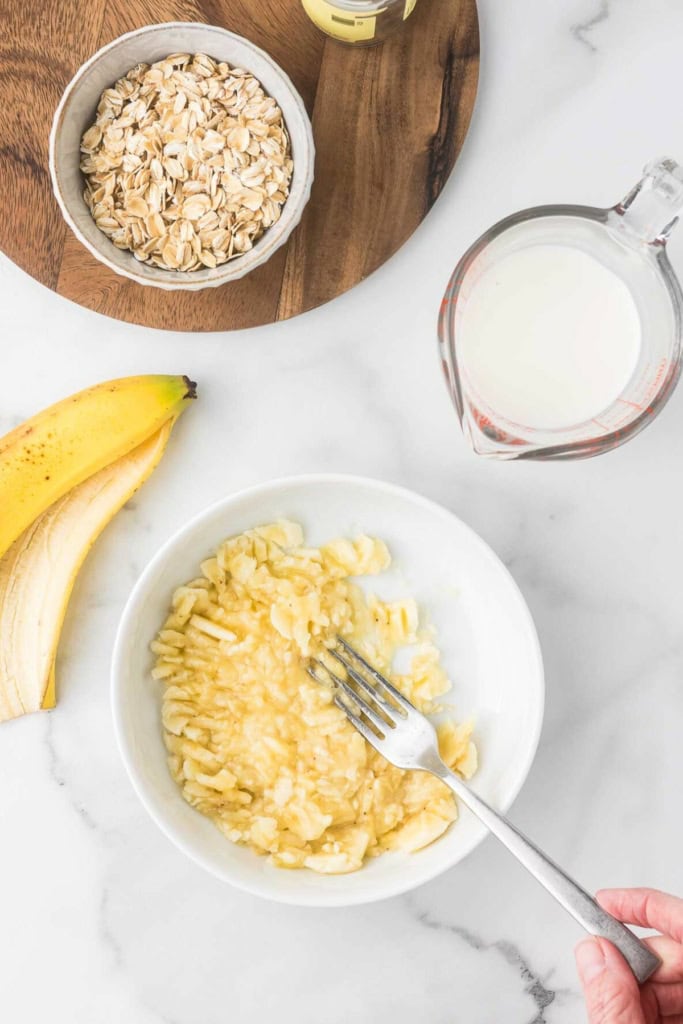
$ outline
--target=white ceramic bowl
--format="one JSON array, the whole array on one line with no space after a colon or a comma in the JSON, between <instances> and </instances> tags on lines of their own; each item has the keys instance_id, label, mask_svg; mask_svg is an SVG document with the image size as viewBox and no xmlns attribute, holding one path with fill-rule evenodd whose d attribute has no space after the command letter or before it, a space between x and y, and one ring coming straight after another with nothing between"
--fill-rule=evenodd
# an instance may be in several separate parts
<instances>
[{"instance_id":1,"label":"white ceramic bowl","mask_svg":"<svg viewBox=\"0 0 683 1024\"><path fill-rule=\"evenodd\" d=\"M65 219L81 243L98 259L114 271L139 283L167 289L198 290L236 280L263 263L286 241L299 222L310 195L313 179L315 152L311 125L302 99L289 78L269 55L246 39L224 29L199 23L175 22L148 26L121 36L101 49L78 70L64 92L54 116L49 145L49 163L53 189ZM118 249L96 226L83 199L84 182L79 167L81 137L93 120L101 92L139 62L151 63L175 52L201 52L252 72L281 108L291 141L294 166L290 192L279 220L269 228L248 253L216 268L189 272L168 271L139 262L129 252Z\"/></svg>"},{"instance_id":2,"label":"white ceramic bowl","mask_svg":"<svg viewBox=\"0 0 683 1024\"><path fill-rule=\"evenodd\" d=\"M481 539L450 512L410 491L368 479L334 475L318 475L274 481L230 496L197 515L162 547L135 585L121 620L114 652L112 686L114 723L120 749L132 783L145 807L166 835L193 860L221 879L250 892L281 902L304 905L337 906L368 902L408 891L458 863L482 840L486 830L463 808L460 819L435 844L413 854L387 853L367 863L358 873L328 877L305 870L280 870L250 850L230 843L209 820L186 804L168 771L160 724L161 685L150 678L153 659L148 645L165 619L174 587L196 576L199 564L228 536L284 516L303 523L308 541L317 545L337 536L365 532L385 539L395 559L389 573L369 580L369 586L382 596L414 595L438 629L438 642L453 683L458 717L474 714L481 763L472 787L499 809L507 809L525 781L536 750L542 722L544 699L543 669L538 641L528 608L507 569Z\"/></svg>"}]
</instances>

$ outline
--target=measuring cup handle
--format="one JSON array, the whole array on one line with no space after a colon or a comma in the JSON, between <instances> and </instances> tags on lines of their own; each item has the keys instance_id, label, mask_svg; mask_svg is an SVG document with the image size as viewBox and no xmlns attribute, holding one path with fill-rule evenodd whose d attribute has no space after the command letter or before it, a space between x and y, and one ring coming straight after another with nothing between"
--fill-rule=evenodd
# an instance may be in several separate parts
<instances>
[{"instance_id":1,"label":"measuring cup handle","mask_svg":"<svg viewBox=\"0 0 683 1024\"><path fill-rule=\"evenodd\" d=\"M683 168L671 158L663 158L653 161L645 167L643 177L634 187L610 212L619 225L638 242L658 246L665 245L683 210Z\"/></svg>"}]
</instances>

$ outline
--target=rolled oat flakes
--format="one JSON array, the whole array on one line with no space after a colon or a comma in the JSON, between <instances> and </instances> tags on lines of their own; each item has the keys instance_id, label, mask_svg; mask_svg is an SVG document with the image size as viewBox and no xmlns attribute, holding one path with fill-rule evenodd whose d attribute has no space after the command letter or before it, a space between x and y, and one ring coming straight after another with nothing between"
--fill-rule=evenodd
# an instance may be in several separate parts
<instances>
[{"instance_id":1,"label":"rolled oat flakes","mask_svg":"<svg viewBox=\"0 0 683 1024\"><path fill-rule=\"evenodd\" d=\"M246 253L279 218L288 193L293 169L290 143L280 108L251 73L200 54L173 54L151 65L138 64L101 95L95 122L82 136L80 166L86 181L84 198L98 227L120 249L130 250L136 259L165 269L189 271L215 267Z\"/></svg>"}]
</instances>

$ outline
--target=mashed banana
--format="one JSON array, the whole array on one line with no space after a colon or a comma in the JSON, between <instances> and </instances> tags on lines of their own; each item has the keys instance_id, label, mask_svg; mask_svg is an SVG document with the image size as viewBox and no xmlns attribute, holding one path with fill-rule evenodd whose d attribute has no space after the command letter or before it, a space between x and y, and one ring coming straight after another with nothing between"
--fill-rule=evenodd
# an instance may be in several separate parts
<instances>
[{"instance_id":1,"label":"mashed banana","mask_svg":"<svg viewBox=\"0 0 683 1024\"><path fill-rule=\"evenodd\" d=\"M165 683L162 717L170 770L188 802L211 819L231 841L248 845L280 867L306 868L325 873L349 872L361 867L364 859L390 849L417 850L440 836L457 816L455 801L446 785L428 773L404 771L387 763L347 721L328 688L313 681L305 671L306 660L341 633L424 712L435 711L434 700L451 688L429 633L419 630L415 601L385 602L366 594L348 578L380 573L391 563L385 543L365 536L337 540L318 549L304 546L303 530L293 522L278 522L226 540L214 557L201 564L202 576L175 591L170 615L151 647L158 657L153 676ZM470 738L472 723L440 725L439 743L445 761L467 779L476 770L476 750ZM415 645L409 671L401 675L390 667L397 648Z\"/></svg>"}]
</instances>

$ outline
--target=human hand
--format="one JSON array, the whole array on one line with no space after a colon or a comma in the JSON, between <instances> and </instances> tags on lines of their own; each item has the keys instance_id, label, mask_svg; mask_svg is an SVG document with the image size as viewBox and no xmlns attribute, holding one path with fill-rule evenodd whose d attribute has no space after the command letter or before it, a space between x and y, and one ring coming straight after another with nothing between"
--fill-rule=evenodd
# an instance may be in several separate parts
<instances>
[{"instance_id":1,"label":"human hand","mask_svg":"<svg viewBox=\"0 0 683 1024\"><path fill-rule=\"evenodd\" d=\"M591 936L578 944L575 951L577 966L584 993L590 1024L683 1024L683 900L652 889L606 889L597 893L597 900L603 908L624 923L655 929L664 934L646 938L646 944L662 959L662 964L647 982L639 987L624 958L608 940Z\"/></svg>"}]
</instances>

